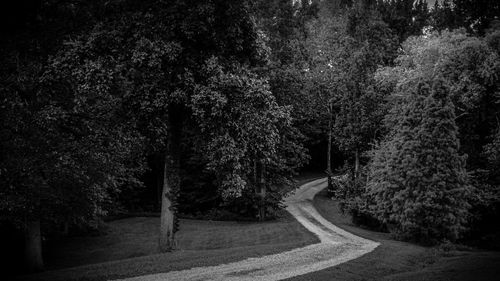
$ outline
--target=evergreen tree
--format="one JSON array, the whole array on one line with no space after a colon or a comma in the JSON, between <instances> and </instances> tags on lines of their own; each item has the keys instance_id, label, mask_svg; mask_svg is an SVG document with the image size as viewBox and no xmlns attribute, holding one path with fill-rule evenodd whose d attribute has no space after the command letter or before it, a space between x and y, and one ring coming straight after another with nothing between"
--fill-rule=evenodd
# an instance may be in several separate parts
<instances>
[{"instance_id":1,"label":"evergreen tree","mask_svg":"<svg viewBox=\"0 0 500 281\"><path fill-rule=\"evenodd\" d=\"M454 107L441 79L437 78L427 82L409 83L406 88L415 89L408 97L409 103L403 108L390 115L398 120L386 139L375 152L373 160L371 164L367 189L373 202L369 207L369 211L377 218L388 225L391 229L403 238L428 242L436 242L444 239L455 240L463 233L466 224L468 205L467 200L468 188L464 157L459 155L458 129L455 123Z\"/></svg>"}]
</instances>

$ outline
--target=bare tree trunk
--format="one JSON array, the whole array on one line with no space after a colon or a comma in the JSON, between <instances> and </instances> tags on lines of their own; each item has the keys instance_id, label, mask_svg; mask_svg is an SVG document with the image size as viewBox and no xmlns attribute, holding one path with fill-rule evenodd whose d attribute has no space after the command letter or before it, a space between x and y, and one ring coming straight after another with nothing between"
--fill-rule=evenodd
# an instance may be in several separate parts
<instances>
[{"instance_id":1,"label":"bare tree trunk","mask_svg":"<svg viewBox=\"0 0 500 281\"><path fill-rule=\"evenodd\" d=\"M172 203L170 199L172 189L168 177L168 165L170 160L167 153L165 153L164 161L163 186L161 204L161 217L160 228L159 247L161 252L169 251L173 249L174 243L174 214L171 209Z\"/></svg>"},{"instance_id":2,"label":"bare tree trunk","mask_svg":"<svg viewBox=\"0 0 500 281\"><path fill-rule=\"evenodd\" d=\"M255 195L259 193L259 189L258 172L258 162L256 158L253 162L253 179Z\"/></svg>"},{"instance_id":3,"label":"bare tree trunk","mask_svg":"<svg viewBox=\"0 0 500 281\"><path fill-rule=\"evenodd\" d=\"M354 174L355 178L357 178L359 173L359 165L360 167L359 160L359 151L357 148L355 151L355 167Z\"/></svg>"},{"instance_id":4,"label":"bare tree trunk","mask_svg":"<svg viewBox=\"0 0 500 281\"><path fill-rule=\"evenodd\" d=\"M260 183L260 200L261 200L259 208L259 220L262 221L265 219L265 206L266 188L265 169L265 164L263 163L261 163L260 178L261 182Z\"/></svg>"},{"instance_id":5,"label":"bare tree trunk","mask_svg":"<svg viewBox=\"0 0 500 281\"><path fill-rule=\"evenodd\" d=\"M25 257L27 268L30 272L43 270L44 264L43 266L42 248L41 233L41 229L40 220L36 220L27 222L26 226L25 235Z\"/></svg>"},{"instance_id":6,"label":"bare tree trunk","mask_svg":"<svg viewBox=\"0 0 500 281\"><path fill-rule=\"evenodd\" d=\"M174 250L175 246L175 234L178 229L177 206L177 198L180 191L180 169L181 149L180 145L182 138L183 117L184 115L183 108L172 105L169 109L168 116L168 121L169 133L164 154L163 183L161 198L161 209L160 228L159 247L162 252Z\"/></svg>"},{"instance_id":7,"label":"bare tree trunk","mask_svg":"<svg viewBox=\"0 0 500 281\"><path fill-rule=\"evenodd\" d=\"M328 180L328 190L332 190L333 186L332 177L331 160L332 140L332 110L329 106L329 111L328 130L328 137L327 156L327 169L326 169Z\"/></svg>"},{"instance_id":8,"label":"bare tree trunk","mask_svg":"<svg viewBox=\"0 0 500 281\"><path fill-rule=\"evenodd\" d=\"M163 187L164 175L165 171L163 171L163 174L160 172L156 174L156 185L157 191L156 210L160 210L161 212L162 201ZM157 160L158 167L159 165L158 170L161 171L161 165L163 161L161 159L163 158L160 156L158 156ZM162 168L165 169L165 167Z\"/></svg>"}]
</instances>

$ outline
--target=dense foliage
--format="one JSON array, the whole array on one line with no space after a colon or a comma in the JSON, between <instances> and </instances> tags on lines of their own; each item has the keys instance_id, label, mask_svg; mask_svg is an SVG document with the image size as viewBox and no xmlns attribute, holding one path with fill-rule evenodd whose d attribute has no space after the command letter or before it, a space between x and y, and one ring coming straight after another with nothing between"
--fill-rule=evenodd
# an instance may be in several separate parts
<instances>
[{"instance_id":1,"label":"dense foliage","mask_svg":"<svg viewBox=\"0 0 500 281\"><path fill-rule=\"evenodd\" d=\"M497 206L499 201L497 171L493 166L494 160L495 135L498 129L496 120L498 113L498 68L500 61L497 53L490 42L494 36L483 38L468 36L462 31L429 34L409 38L403 45L404 53L397 58L395 67L380 68L375 76L381 88L388 89L391 93L387 101L391 110L385 117L385 135L380 144L373 150L366 181L366 189L360 184L351 186L356 192L342 197L349 210L367 221L376 218L384 225L404 237L421 240L469 238L476 237L488 233L492 235L498 231L495 227L486 227L484 219L498 216ZM471 186L468 182L465 168L472 173ZM467 155L467 165L460 158L461 153ZM421 212L424 208L431 213Z\"/></svg>"},{"instance_id":2,"label":"dense foliage","mask_svg":"<svg viewBox=\"0 0 500 281\"><path fill-rule=\"evenodd\" d=\"M161 212L160 249L172 250L179 215L213 219L272 219L282 207L283 196L294 188L293 176L310 161L309 168L326 169L332 194L340 199L344 210L351 212L356 222L390 230L402 238L430 242L479 238L485 246L500 233L490 222L500 217L500 36L497 1L443 0L430 7L425 0L358 1L342 0L316 1L262 0L254 1L198 0L46 1L25 0L10 13L2 14L0 72L0 223L8 223L26 234L26 247L33 269L42 267L41 240L98 226L105 216L138 211ZM335 185L333 178L336 166L344 175Z\"/></svg>"},{"instance_id":3,"label":"dense foliage","mask_svg":"<svg viewBox=\"0 0 500 281\"><path fill-rule=\"evenodd\" d=\"M402 237L423 241L446 239L455 240L462 234L467 220L468 203L466 199L469 195L467 177L465 170L465 158L459 155L458 129L455 123L454 108L446 89L439 78L429 81L419 78L401 86L400 92L405 94L405 106L389 116L393 125L388 134L374 153L368 174L366 193L368 202L365 211L386 224Z\"/></svg>"},{"instance_id":4,"label":"dense foliage","mask_svg":"<svg viewBox=\"0 0 500 281\"><path fill-rule=\"evenodd\" d=\"M279 208L283 193L278 187L286 185L305 155L292 132L289 109L277 104L269 89L267 79L251 69L268 65L269 52L262 33L258 31L245 1L212 1L204 3L193 1L175 1L167 3L153 0L115 2L111 10L101 1L91 2L105 11L79 6L73 8L84 12L92 26L71 26L71 30L57 34L51 29L43 30L58 39L56 43L36 37L43 51L28 49L16 50L16 44L6 40L2 46L8 56L3 57L2 84L2 159L0 163L2 187L2 219L16 222L28 235L35 256L32 267L41 267L40 238L50 231L95 223L109 211L116 212L117 203L126 206L131 204L120 201L140 194L143 187L142 175L147 169L146 156L163 186L157 194L162 206L162 249L170 249L177 227L178 205L185 177L213 179L203 184L215 186L216 197L226 204L249 190L259 194L256 202L259 212L248 211L244 216L269 216L266 205L273 209ZM199 158L198 171L182 166ZM43 10L52 8L53 3L44 3ZM47 18L62 24L67 19ZM196 209L195 200L190 199L191 207Z\"/></svg>"}]
</instances>

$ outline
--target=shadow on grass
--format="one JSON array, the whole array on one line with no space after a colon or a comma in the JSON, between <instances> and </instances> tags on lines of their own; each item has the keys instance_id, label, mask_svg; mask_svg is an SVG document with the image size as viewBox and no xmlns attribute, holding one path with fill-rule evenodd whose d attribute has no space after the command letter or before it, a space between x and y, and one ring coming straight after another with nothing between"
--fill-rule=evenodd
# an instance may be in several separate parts
<instances>
[{"instance_id":1,"label":"shadow on grass","mask_svg":"<svg viewBox=\"0 0 500 281\"><path fill-rule=\"evenodd\" d=\"M217 265L257 257L279 253L319 242L316 236L308 231L287 212L283 211L279 219L274 221L254 222L181 220L181 229L178 233L178 250L170 253L159 253L157 249L159 217L138 217L128 218L107 222L107 235L88 237L76 237L60 241L54 246L47 258L48 271L39 274L20 276L16 280L87 280L91 281L121 278L178 270L188 269L193 267ZM311 180L311 175L300 178L301 183ZM322 176L316 175L313 179Z\"/></svg>"}]
</instances>

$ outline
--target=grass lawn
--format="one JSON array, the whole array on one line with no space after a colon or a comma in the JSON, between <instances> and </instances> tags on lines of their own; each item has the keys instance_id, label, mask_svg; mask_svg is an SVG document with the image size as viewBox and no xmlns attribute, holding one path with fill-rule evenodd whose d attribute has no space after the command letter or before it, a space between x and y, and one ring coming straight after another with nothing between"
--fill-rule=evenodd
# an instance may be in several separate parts
<instances>
[{"instance_id":1,"label":"grass lawn","mask_svg":"<svg viewBox=\"0 0 500 281\"><path fill-rule=\"evenodd\" d=\"M18 280L75 280L90 281L105 280L186 269L194 267L217 265L281 252L318 242L317 238L298 223L285 211L283 217L276 221L260 223L254 222L231 222L188 220L181 220L181 230L178 234L177 250L170 253L157 253L159 217L138 217L112 221L107 224L107 234L102 236L73 238L60 241L48 251L46 259L48 271L37 274L18 277ZM338 226L357 235L380 242L380 246L372 252L358 259L325 270L289 279L293 280L416 280L500 280L500 252L476 251L443 251L394 240L387 233L375 232L355 226L351 222L349 216L340 214L337 203L326 197L326 192L322 192L314 198L314 205L323 216ZM301 184L310 180L310 176L299 179Z\"/></svg>"},{"instance_id":2,"label":"grass lawn","mask_svg":"<svg viewBox=\"0 0 500 281\"><path fill-rule=\"evenodd\" d=\"M362 257L335 267L326 269L321 271L289 279L287 280L313 280L317 281L326 280L389 280L393 281L408 280L412 281L423 280L442 281L446 280L461 281L500 280L500 252L476 251L451 251L445 252L432 248L424 247L391 239L390 234L371 231L357 227L351 223L349 216L340 214L338 204L326 197L326 193L324 190L315 197L314 204L319 212L328 220L340 227L355 234L382 243L379 247L372 252Z\"/></svg>"},{"instance_id":3,"label":"grass lawn","mask_svg":"<svg viewBox=\"0 0 500 281\"><path fill-rule=\"evenodd\" d=\"M46 262L48 271L38 274L18 277L23 280L106 280L114 278L127 277L175 270L188 269L193 267L214 265L242 260L251 257L255 257L277 253L299 247L318 242L317 238L306 230L285 211L283 217L275 221L259 223L255 222L233 222L186 220L181 220L181 229L177 235L178 241L177 250L171 253L160 254L157 250L159 218L153 217L138 217L112 221L107 224L107 234L102 236L70 238L60 241L47 252Z\"/></svg>"}]
</instances>

